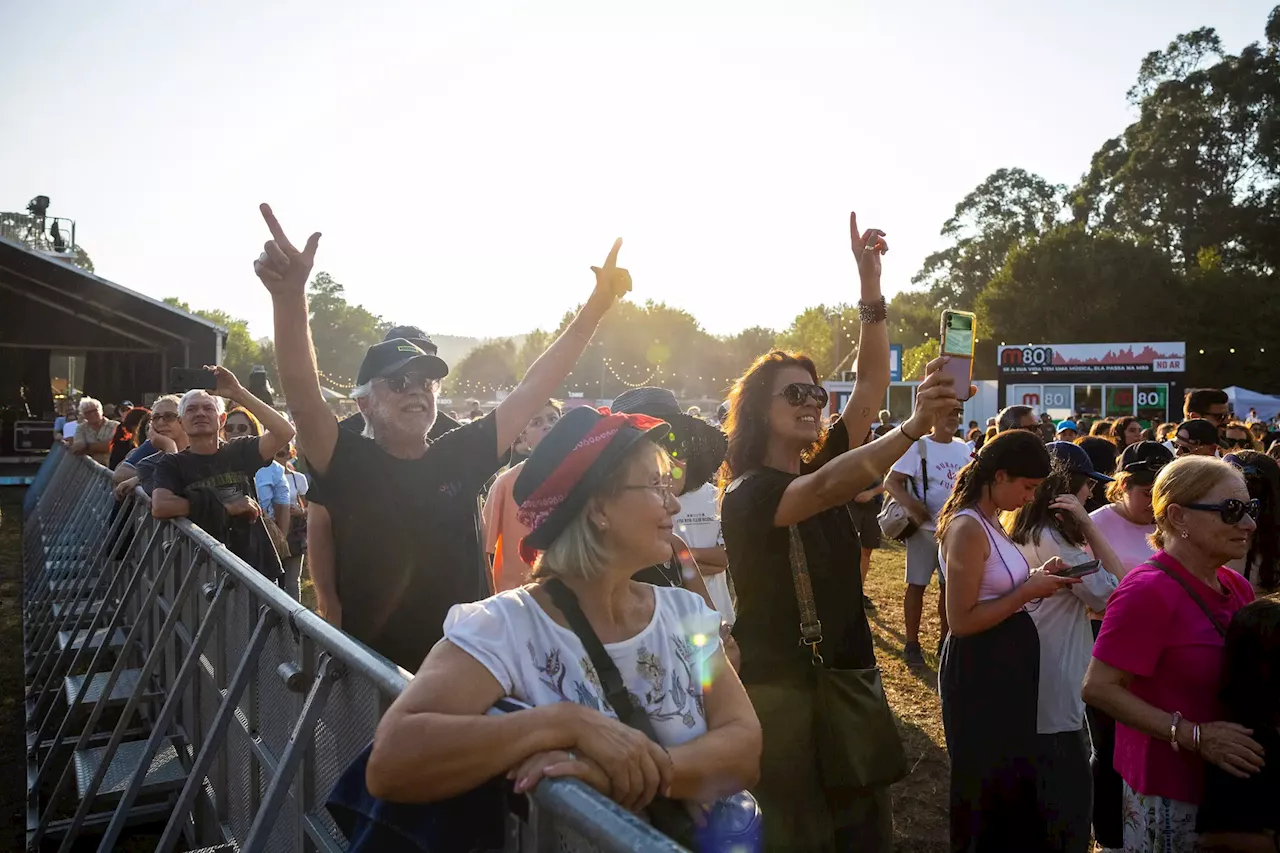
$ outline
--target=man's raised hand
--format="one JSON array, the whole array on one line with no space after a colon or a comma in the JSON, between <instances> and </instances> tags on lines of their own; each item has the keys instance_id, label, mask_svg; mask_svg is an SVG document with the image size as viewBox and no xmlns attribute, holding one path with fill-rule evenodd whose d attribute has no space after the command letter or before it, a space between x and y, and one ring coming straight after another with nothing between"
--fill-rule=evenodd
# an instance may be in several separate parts
<instances>
[{"instance_id":1,"label":"man's raised hand","mask_svg":"<svg viewBox=\"0 0 1280 853\"><path fill-rule=\"evenodd\" d=\"M613 245L608 255L603 267L590 267L596 276L596 285L593 295L608 299L609 305L632 290L632 284L629 272L624 268L617 267L617 257L622 244L622 239L618 238Z\"/></svg>"},{"instance_id":2,"label":"man's raised hand","mask_svg":"<svg viewBox=\"0 0 1280 853\"><path fill-rule=\"evenodd\" d=\"M295 248L287 237L268 204L262 203L259 208L273 238L265 243L263 251L254 263L254 271L271 294L277 294L301 292L305 289L321 235L318 231L312 234L301 251Z\"/></svg>"}]
</instances>

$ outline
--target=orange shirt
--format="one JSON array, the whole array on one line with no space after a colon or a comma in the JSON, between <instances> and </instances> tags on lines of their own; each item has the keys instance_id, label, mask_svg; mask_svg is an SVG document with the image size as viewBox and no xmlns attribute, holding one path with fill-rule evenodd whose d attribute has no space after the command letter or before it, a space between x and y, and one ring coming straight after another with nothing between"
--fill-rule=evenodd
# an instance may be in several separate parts
<instances>
[{"instance_id":1,"label":"orange shirt","mask_svg":"<svg viewBox=\"0 0 1280 853\"><path fill-rule=\"evenodd\" d=\"M522 462L501 474L495 481L489 492L483 511L486 552L493 555L492 576L492 586L495 593L519 587L528 582L531 567L520 558L518 548L520 540L530 532L529 528L520 523L516 518L517 506L513 497L513 488L524 463Z\"/></svg>"}]
</instances>

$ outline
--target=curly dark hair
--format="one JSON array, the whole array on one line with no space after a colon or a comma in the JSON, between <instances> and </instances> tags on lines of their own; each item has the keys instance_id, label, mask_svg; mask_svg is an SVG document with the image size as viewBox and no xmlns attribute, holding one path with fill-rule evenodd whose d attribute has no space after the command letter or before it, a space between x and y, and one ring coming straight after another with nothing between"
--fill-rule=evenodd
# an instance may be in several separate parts
<instances>
[{"instance_id":1,"label":"curly dark hair","mask_svg":"<svg viewBox=\"0 0 1280 853\"><path fill-rule=\"evenodd\" d=\"M1126 446L1124 434L1131 423L1141 423L1135 416L1124 416L1114 421L1111 427L1111 436L1114 443L1118 448L1122 449Z\"/></svg>"},{"instance_id":2,"label":"curly dark hair","mask_svg":"<svg viewBox=\"0 0 1280 853\"><path fill-rule=\"evenodd\" d=\"M721 490L736 478L762 465L767 451L770 434L768 414L773 398L773 380L778 371L790 367L801 367L809 373L814 384L819 384L818 372L812 360L804 355L775 350L758 358L735 382L726 401L728 412L722 425L728 440L728 447L721 470ZM805 452L805 459L812 459L825 439L824 431L818 441Z\"/></svg>"}]
</instances>

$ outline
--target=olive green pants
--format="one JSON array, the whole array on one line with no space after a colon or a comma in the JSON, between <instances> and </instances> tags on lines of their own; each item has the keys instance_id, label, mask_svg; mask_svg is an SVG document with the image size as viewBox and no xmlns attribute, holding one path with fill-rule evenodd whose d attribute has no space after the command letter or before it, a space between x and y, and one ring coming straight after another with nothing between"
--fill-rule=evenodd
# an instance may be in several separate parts
<instances>
[{"instance_id":1,"label":"olive green pants","mask_svg":"<svg viewBox=\"0 0 1280 853\"><path fill-rule=\"evenodd\" d=\"M813 724L813 684L804 680L748 685L747 690L763 729L763 747L760 782L752 791L762 808L767 850L812 853L855 850L861 853L889 853L893 850L892 809L888 787L870 788L828 788L821 782Z\"/></svg>"}]
</instances>

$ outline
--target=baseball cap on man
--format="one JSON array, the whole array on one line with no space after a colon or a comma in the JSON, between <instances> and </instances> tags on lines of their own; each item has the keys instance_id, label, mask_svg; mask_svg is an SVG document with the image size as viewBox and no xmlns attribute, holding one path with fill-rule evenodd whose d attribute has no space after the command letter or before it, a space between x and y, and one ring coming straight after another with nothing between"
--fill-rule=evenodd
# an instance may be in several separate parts
<instances>
[{"instance_id":1,"label":"baseball cap on man","mask_svg":"<svg viewBox=\"0 0 1280 853\"><path fill-rule=\"evenodd\" d=\"M420 327L406 325L394 327L387 332L383 339L384 342L402 338L416 345L429 355L438 355L438 347Z\"/></svg>"},{"instance_id":2,"label":"baseball cap on man","mask_svg":"<svg viewBox=\"0 0 1280 853\"><path fill-rule=\"evenodd\" d=\"M1082 448L1074 443L1063 441L1054 441L1045 445L1051 457L1064 466L1073 474L1081 474L1101 482L1112 482L1113 478L1097 471L1088 453Z\"/></svg>"},{"instance_id":3,"label":"baseball cap on man","mask_svg":"<svg viewBox=\"0 0 1280 853\"><path fill-rule=\"evenodd\" d=\"M1056 432L1062 432L1067 430L1078 431L1078 426L1076 422L1070 419L1066 419L1057 423L1056 428Z\"/></svg>"},{"instance_id":4,"label":"baseball cap on man","mask_svg":"<svg viewBox=\"0 0 1280 853\"><path fill-rule=\"evenodd\" d=\"M1174 455L1163 443L1152 441L1140 441L1126 447L1119 458L1118 471L1125 473L1140 485L1149 485L1153 483L1159 470L1174 460Z\"/></svg>"},{"instance_id":5,"label":"baseball cap on man","mask_svg":"<svg viewBox=\"0 0 1280 853\"><path fill-rule=\"evenodd\" d=\"M1197 418L1184 421L1178 425L1176 433L1186 432L1188 440L1201 445L1207 444L1218 445L1219 435L1217 425L1205 419Z\"/></svg>"},{"instance_id":6,"label":"baseball cap on man","mask_svg":"<svg viewBox=\"0 0 1280 853\"><path fill-rule=\"evenodd\" d=\"M386 378L403 373L410 369L417 370L432 379L441 379L448 375L448 366L436 355L425 352L417 345L404 338L397 338L370 346L361 365L357 379L357 385L362 385L376 378Z\"/></svg>"}]
</instances>

